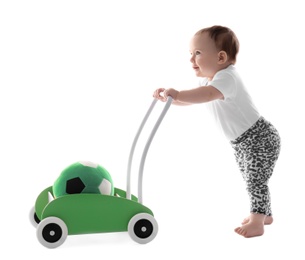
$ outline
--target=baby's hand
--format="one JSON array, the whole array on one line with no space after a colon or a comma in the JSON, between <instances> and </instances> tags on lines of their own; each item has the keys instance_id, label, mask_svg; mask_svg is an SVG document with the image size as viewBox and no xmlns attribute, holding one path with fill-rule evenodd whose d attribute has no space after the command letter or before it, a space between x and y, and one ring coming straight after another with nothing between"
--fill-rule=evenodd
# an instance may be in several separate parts
<instances>
[{"instance_id":1,"label":"baby's hand","mask_svg":"<svg viewBox=\"0 0 305 260\"><path fill-rule=\"evenodd\" d=\"M164 95L161 95L161 93L164 93L165 89L166 88L160 88L156 90L155 91L153 95L153 97L161 101L165 102L167 99Z\"/></svg>"},{"instance_id":2,"label":"baby's hand","mask_svg":"<svg viewBox=\"0 0 305 260\"><path fill-rule=\"evenodd\" d=\"M168 96L171 96L175 101L179 92L176 90L171 88L169 89L160 88L156 90L153 95L154 97L155 98L164 102L167 101ZM163 94L163 95L160 94L164 93Z\"/></svg>"},{"instance_id":3,"label":"baby's hand","mask_svg":"<svg viewBox=\"0 0 305 260\"><path fill-rule=\"evenodd\" d=\"M168 96L169 96L173 98L173 100L176 100L179 93L180 92L175 89L171 88L167 89L164 91L164 96L166 99L166 101Z\"/></svg>"}]
</instances>

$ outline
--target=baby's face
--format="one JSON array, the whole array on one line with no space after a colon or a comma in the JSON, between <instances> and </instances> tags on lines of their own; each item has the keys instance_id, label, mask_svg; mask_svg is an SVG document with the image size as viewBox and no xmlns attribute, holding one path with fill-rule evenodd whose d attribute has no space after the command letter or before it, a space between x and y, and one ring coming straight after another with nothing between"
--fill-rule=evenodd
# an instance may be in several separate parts
<instances>
[{"instance_id":1,"label":"baby's face","mask_svg":"<svg viewBox=\"0 0 305 260\"><path fill-rule=\"evenodd\" d=\"M214 41L209 37L208 33L202 33L204 34L194 36L191 41L190 46L191 60L192 66L195 72L197 77L206 77L211 80L219 69L219 65L218 63L219 59L218 55L219 51L216 48Z\"/></svg>"}]
</instances>

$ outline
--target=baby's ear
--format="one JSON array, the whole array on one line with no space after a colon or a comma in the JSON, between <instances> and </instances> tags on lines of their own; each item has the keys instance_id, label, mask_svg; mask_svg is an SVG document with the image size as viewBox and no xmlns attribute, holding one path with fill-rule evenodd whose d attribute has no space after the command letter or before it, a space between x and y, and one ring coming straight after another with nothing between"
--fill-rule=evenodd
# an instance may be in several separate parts
<instances>
[{"instance_id":1,"label":"baby's ear","mask_svg":"<svg viewBox=\"0 0 305 260\"><path fill-rule=\"evenodd\" d=\"M220 51L218 54L218 63L221 64L225 63L228 59L228 56L226 52L224 51Z\"/></svg>"}]
</instances>

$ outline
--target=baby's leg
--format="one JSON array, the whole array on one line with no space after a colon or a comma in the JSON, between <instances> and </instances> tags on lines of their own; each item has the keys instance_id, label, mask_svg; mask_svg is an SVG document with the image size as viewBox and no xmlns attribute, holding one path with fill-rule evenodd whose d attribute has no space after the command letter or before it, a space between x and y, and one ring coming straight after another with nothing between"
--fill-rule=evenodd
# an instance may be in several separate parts
<instances>
[{"instance_id":1,"label":"baby's leg","mask_svg":"<svg viewBox=\"0 0 305 260\"><path fill-rule=\"evenodd\" d=\"M261 174L266 177L264 179L261 175L260 178L253 178L258 175L250 171L246 171L248 172L243 174L247 184L247 188L250 200L250 204L251 208L250 210L251 214L245 219L241 226L235 229L235 232L245 237L251 237L260 236L264 234L264 225L268 223L271 224L273 220L271 214L270 199L270 195L269 190L267 184L269 178L267 174ZM262 180L265 180L265 182L261 183Z\"/></svg>"},{"instance_id":2,"label":"baby's leg","mask_svg":"<svg viewBox=\"0 0 305 260\"><path fill-rule=\"evenodd\" d=\"M268 186L268 181L272 174L274 164L270 167L261 167L263 164L263 157L260 155L256 155L257 161L255 160L250 160L252 163L248 164L243 172L243 177L246 182L247 186L247 190L249 195L250 201L250 209L251 215L244 220L243 225L235 229L235 232L245 237L249 237L260 236L264 234L264 224L271 224L273 221L272 215L271 206L270 194ZM253 162L260 162L255 166L253 163ZM257 158L261 156L261 159ZM247 158L250 159L249 155Z\"/></svg>"},{"instance_id":3,"label":"baby's leg","mask_svg":"<svg viewBox=\"0 0 305 260\"><path fill-rule=\"evenodd\" d=\"M269 174L267 172L259 174L262 176L257 176L257 174L250 174L250 180L247 181L247 190L249 195L250 201L250 212L252 213L259 214L263 214L267 216L271 216L272 215L271 206L271 199L268 184L268 180L271 174L272 173ZM252 182L250 185L248 181ZM255 177L259 177L256 180ZM262 183L260 182L265 181Z\"/></svg>"},{"instance_id":4,"label":"baby's leg","mask_svg":"<svg viewBox=\"0 0 305 260\"><path fill-rule=\"evenodd\" d=\"M250 200L250 209L251 215L242 221L242 226L235 229L237 233L246 237L250 237L262 235L264 232L264 224L271 224L273 221L271 209L270 192L269 194L268 181L271 176L280 151L280 139L276 130L270 125L264 125L267 123L262 121L260 127L265 130L264 135L260 132L256 136L257 132L253 130L250 136L236 149L236 158L245 181L247 185L247 189Z\"/></svg>"}]
</instances>

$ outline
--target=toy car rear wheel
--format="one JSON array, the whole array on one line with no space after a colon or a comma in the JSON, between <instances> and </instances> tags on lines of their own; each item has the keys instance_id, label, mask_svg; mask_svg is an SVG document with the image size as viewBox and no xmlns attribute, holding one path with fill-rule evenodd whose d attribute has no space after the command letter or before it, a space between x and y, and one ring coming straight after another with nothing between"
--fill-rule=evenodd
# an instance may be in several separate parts
<instances>
[{"instance_id":1,"label":"toy car rear wheel","mask_svg":"<svg viewBox=\"0 0 305 260\"><path fill-rule=\"evenodd\" d=\"M38 217L37 216L36 212L35 211L35 207L32 207L32 210L31 208L29 216L31 224L36 228L40 221Z\"/></svg>"},{"instance_id":2,"label":"toy car rear wheel","mask_svg":"<svg viewBox=\"0 0 305 260\"><path fill-rule=\"evenodd\" d=\"M136 242L141 244L145 244L151 241L156 237L158 230L158 226L157 222L153 216L149 214L145 213L139 213L132 217L129 222L128 227L128 232L131 238Z\"/></svg>"},{"instance_id":3,"label":"toy car rear wheel","mask_svg":"<svg viewBox=\"0 0 305 260\"><path fill-rule=\"evenodd\" d=\"M59 246L64 243L68 234L68 230L66 224L60 219L56 217L49 217L45 219L44 219L38 224L37 231L37 237L40 243L44 246L48 248L55 248Z\"/></svg>"}]
</instances>

